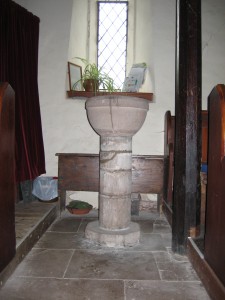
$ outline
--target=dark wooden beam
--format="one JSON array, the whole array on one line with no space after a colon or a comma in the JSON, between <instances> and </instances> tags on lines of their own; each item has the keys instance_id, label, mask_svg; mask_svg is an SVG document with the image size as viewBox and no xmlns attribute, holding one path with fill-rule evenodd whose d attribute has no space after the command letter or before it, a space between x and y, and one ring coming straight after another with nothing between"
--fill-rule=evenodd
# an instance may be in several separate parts
<instances>
[{"instance_id":1,"label":"dark wooden beam","mask_svg":"<svg viewBox=\"0 0 225 300\"><path fill-rule=\"evenodd\" d=\"M198 233L198 228L200 221L200 184L201 132L201 0L177 0L176 61L176 84L175 107L176 122L175 131L175 145L173 207L172 232L173 233L172 244L173 251L181 254L186 253L187 241L188 236L195 237Z\"/></svg>"}]
</instances>

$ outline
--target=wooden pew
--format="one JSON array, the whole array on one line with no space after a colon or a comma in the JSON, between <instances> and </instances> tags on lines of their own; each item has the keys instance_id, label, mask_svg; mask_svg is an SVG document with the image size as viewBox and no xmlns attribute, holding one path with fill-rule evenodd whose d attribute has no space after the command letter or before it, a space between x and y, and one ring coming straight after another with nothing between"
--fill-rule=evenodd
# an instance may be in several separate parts
<instances>
[{"instance_id":1,"label":"wooden pew","mask_svg":"<svg viewBox=\"0 0 225 300\"><path fill-rule=\"evenodd\" d=\"M212 91L209 97L209 111L210 115L209 122L209 148L207 190L207 202L205 240L205 259L225 286L225 85L217 85Z\"/></svg>"},{"instance_id":2,"label":"wooden pew","mask_svg":"<svg viewBox=\"0 0 225 300\"><path fill-rule=\"evenodd\" d=\"M61 210L65 209L66 193L67 190L76 191L88 191L99 192L99 154L65 153L57 153L58 159L58 190L60 209ZM164 157L165 156L143 155L132 155L132 193L150 193L158 195L158 207L162 201L163 187Z\"/></svg>"},{"instance_id":3,"label":"wooden pew","mask_svg":"<svg viewBox=\"0 0 225 300\"><path fill-rule=\"evenodd\" d=\"M173 186L174 164L174 150L175 128L175 116L172 116L170 111L165 112L164 127L164 154L165 158L164 173L163 201L163 205L162 207L165 214L170 224L172 223L172 210L173 190ZM201 115L202 117L202 164L207 164L207 157L208 135L208 111L203 110ZM204 203L202 203L202 209L201 218L203 224L204 222Z\"/></svg>"},{"instance_id":4,"label":"wooden pew","mask_svg":"<svg viewBox=\"0 0 225 300\"><path fill-rule=\"evenodd\" d=\"M205 232L204 241L204 246L201 253L196 246L197 241L193 240L189 237L188 246L188 256L211 298L215 300L220 299L225 299L225 216L225 134L225 85L220 84L213 89L208 99L209 125L208 161L207 197L206 206Z\"/></svg>"},{"instance_id":5,"label":"wooden pew","mask_svg":"<svg viewBox=\"0 0 225 300\"><path fill-rule=\"evenodd\" d=\"M16 193L15 182L15 121L14 117L15 111L15 107L14 92L8 83L0 83L0 169L0 218L0 272L7 266L15 254L16 241L15 236L15 195Z\"/></svg>"}]
</instances>

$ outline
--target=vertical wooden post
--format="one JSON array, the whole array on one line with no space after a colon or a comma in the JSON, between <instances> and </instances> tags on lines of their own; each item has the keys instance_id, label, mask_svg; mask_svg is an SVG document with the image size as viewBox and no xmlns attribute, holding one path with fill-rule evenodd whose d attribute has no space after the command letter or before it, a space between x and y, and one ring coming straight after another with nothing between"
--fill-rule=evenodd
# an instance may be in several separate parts
<instances>
[{"instance_id":1,"label":"vertical wooden post","mask_svg":"<svg viewBox=\"0 0 225 300\"><path fill-rule=\"evenodd\" d=\"M201 135L201 0L177 0L176 57L176 86L175 109L176 124L175 131L175 150L174 173L174 184L172 230L173 235L172 242L172 247L173 251L182 254L186 252L187 236L196 236L200 220L200 185Z\"/></svg>"}]
</instances>

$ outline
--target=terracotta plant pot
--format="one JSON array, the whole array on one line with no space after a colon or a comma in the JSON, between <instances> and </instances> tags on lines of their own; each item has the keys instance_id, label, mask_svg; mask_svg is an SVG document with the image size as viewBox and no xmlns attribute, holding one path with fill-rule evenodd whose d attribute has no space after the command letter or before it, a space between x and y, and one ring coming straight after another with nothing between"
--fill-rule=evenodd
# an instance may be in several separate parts
<instances>
[{"instance_id":1,"label":"terracotta plant pot","mask_svg":"<svg viewBox=\"0 0 225 300\"><path fill-rule=\"evenodd\" d=\"M79 200L71 200L67 206L66 207L71 214L75 214L79 215L84 214L90 213L89 212L93 207L92 205L87 202Z\"/></svg>"},{"instance_id":2,"label":"terracotta plant pot","mask_svg":"<svg viewBox=\"0 0 225 300\"><path fill-rule=\"evenodd\" d=\"M99 85L98 81L97 81L93 79L88 79L84 80L83 86L85 90L85 91L90 92L95 92L99 90Z\"/></svg>"},{"instance_id":3,"label":"terracotta plant pot","mask_svg":"<svg viewBox=\"0 0 225 300\"><path fill-rule=\"evenodd\" d=\"M72 214L80 215L87 214L90 212L91 208L76 209L74 208L66 207L71 214Z\"/></svg>"}]
</instances>

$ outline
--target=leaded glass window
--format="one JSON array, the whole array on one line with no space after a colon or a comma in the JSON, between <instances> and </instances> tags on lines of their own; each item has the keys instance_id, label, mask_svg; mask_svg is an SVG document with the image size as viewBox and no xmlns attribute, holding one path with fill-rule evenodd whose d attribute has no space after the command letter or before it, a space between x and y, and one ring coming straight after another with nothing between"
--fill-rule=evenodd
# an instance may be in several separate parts
<instances>
[{"instance_id":1,"label":"leaded glass window","mask_svg":"<svg viewBox=\"0 0 225 300\"><path fill-rule=\"evenodd\" d=\"M114 80L117 88L121 89L126 75L126 64L127 42L128 11L128 1L98 1L98 66L103 68L103 71L109 74Z\"/></svg>"}]
</instances>

